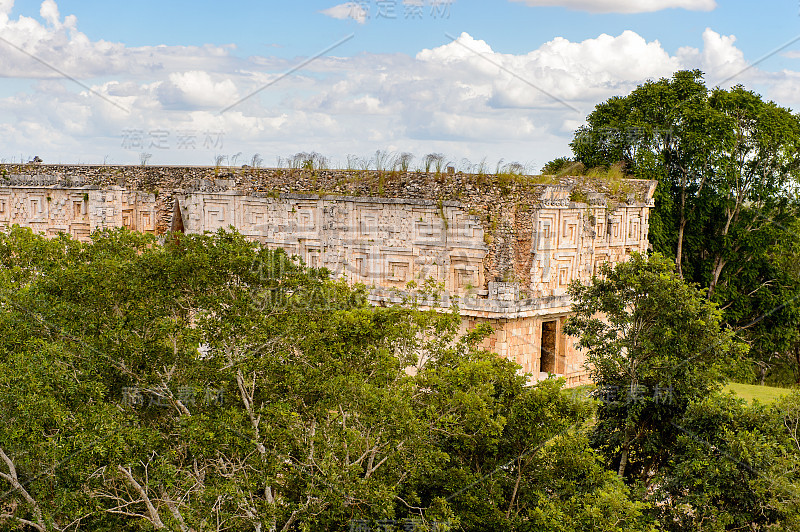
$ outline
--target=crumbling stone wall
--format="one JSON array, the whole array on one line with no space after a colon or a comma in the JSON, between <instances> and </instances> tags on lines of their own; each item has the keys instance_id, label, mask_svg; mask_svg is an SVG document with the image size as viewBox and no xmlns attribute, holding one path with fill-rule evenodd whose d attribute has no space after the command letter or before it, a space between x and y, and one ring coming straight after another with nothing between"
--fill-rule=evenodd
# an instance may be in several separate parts
<instances>
[{"instance_id":1,"label":"crumbling stone wall","mask_svg":"<svg viewBox=\"0 0 800 532\"><path fill-rule=\"evenodd\" d=\"M145 233L156 233L158 229L159 210L160 206L154 194L115 187L101 189L95 186L69 187L58 184L48 185L32 182L15 186L0 186L0 230L16 224L50 236L63 233L85 241L95 229L122 227Z\"/></svg>"},{"instance_id":2,"label":"crumbling stone wall","mask_svg":"<svg viewBox=\"0 0 800 532\"><path fill-rule=\"evenodd\" d=\"M373 304L395 301L409 281L423 282L428 277L444 284L446 292L438 307L457 302L466 324L485 320L497 330L486 346L521 364L523 370L538 375L541 371L542 322L556 320L559 324L556 370L574 384L585 381L581 353L559 332L571 307L566 288L574 279L589 280L603 262L619 263L633 251L646 251L650 207L655 181L606 182L579 177L484 176L413 173L188 167L36 166L0 166L0 229L16 223L50 235L64 232L83 239L97 228L118 227L161 234L173 228L196 233L234 226L246 236L299 255L308 265L329 268L334 274L370 286Z\"/></svg>"},{"instance_id":3,"label":"crumbling stone wall","mask_svg":"<svg viewBox=\"0 0 800 532\"><path fill-rule=\"evenodd\" d=\"M561 283L551 281L590 274L596 267L591 260L578 260L577 256L586 257L594 252L611 262L622 260L632 249L646 249L647 218L655 182L634 180L612 183L581 177L518 176L383 172L369 171L191 167L16 165L0 165L0 182L9 184L15 174L27 182L50 180L65 186L97 187L101 190L115 186L152 194L156 202L156 232L163 233L171 228L175 198L195 193L234 192L255 198L276 197L281 194L304 193L331 196L368 197L436 202L443 220L458 226L474 222L482 227L481 238L486 249L482 269L483 284L478 289L486 292L488 282L519 282L523 292L541 296L562 289ZM610 228L615 235L629 223L639 228L639 238L622 239L618 236L604 244L602 232ZM460 211L447 213L454 219L444 218L445 203L459 206Z\"/></svg>"}]
</instances>

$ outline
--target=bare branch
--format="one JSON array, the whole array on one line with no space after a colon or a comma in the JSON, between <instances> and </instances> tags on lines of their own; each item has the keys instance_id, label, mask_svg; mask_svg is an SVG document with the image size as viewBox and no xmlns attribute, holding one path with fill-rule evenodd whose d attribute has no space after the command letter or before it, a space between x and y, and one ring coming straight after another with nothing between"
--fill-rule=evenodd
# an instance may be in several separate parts
<instances>
[{"instance_id":1,"label":"bare branch","mask_svg":"<svg viewBox=\"0 0 800 532\"><path fill-rule=\"evenodd\" d=\"M146 506L149 514L148 521L150 521L156 529L161 529L166 528L161 520L157 510L153 504L145 490L134 478L129 468L118 465L117 470L125 476L128 482L137 492Z\"/></svg>"},{"instance_id":2,"label":"bare branch","mask_svg":"<svg viewBox=\"0 0 800 532\"><path fill-rule=\"evenodd\" d=\"M14 463L7 455L1 447L0 449L0 456L6 464L9 470L8 474L0 472L0 477L9 482L13 489L20 493L20 494L31 507L33 511L36 523L26 522L38 530L44 532L46 529L40 506L33 498L19 481ZM14 518L21 521L19 518Z\"/></svg>"}]
</instances>

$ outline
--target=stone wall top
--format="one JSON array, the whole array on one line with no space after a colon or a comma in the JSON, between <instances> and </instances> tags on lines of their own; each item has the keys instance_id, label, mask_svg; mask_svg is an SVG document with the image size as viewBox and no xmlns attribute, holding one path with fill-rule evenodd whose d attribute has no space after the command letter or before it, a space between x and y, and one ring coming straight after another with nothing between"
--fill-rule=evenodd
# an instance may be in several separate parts
<instances>
[{"instance_id":1,"label":"stone wall top","mask_svg":"<svg viewBox=\"0 0 800 532\"><path fill-rule=\"evenodd\" d=\"M483 205L499 202L521 202L568 207L571 202L595 205L650 205L655 187L655 181L622 179L610 180L580 176L533 176L509 174L478 174L357 170L318 170L277 168L170 166L47 165L41 164L14 165L0 165L0 185L35 186L98 186L104 188L116 186L145 191L178 192L216 192L235 190L248 195L291 193L331 194L354 197L419 199L459 201L467 205Z\"/></svg>"}]
</instances>

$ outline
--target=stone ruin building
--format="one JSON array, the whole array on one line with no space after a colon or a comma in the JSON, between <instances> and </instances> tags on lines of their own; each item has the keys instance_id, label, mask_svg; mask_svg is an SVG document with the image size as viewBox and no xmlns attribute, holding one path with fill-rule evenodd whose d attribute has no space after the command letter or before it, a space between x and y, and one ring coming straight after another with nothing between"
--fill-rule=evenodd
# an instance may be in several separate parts
<instances>
[{"instance_id":1,"label":"stone ruin building","mask_svg":"<svg viewBox=\"0 0 800 532\"><path fill-rule=\"evenodd\" d=\"M0 230L18 224L50 236L64 232L84 240L96 229L125 227L135 231L159 234L174 230L196 233L233 227L246 236L272 247L282 247L314 267L323 267L353 283L366 284L373 304L397 303L410 283L431 279L444 285L444 296L427 304L445 309L456 301L466 329L485 321L495 328L485 347L516 362L536 379L552 374L564 376L570 386L588 380L581 353L561 331L571 308L566 288L573 279L588 281L602 263L619 264L632 252L648 250L648 219L656 181L540 176L439 174L389 172L243 168L96 166L3 166L0 177Z\"/></svg>"}]
</instances>

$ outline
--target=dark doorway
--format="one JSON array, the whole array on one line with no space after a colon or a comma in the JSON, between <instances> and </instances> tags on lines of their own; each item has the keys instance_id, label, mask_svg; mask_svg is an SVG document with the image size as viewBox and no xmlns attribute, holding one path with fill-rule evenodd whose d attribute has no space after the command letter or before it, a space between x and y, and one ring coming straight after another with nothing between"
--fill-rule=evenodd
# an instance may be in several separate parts
<instances>
[{"instance_id":1,"label":"dark doorway","mask_svg":"<svg viewBox=\"0 0 800 532\"><path fill-rule=\"evenodd\" d=\"M556 373L556 341L557 321L547 321L542 323L541 351L540 364L540 372L552 373Z\"/></svg>"}]
</instances>

